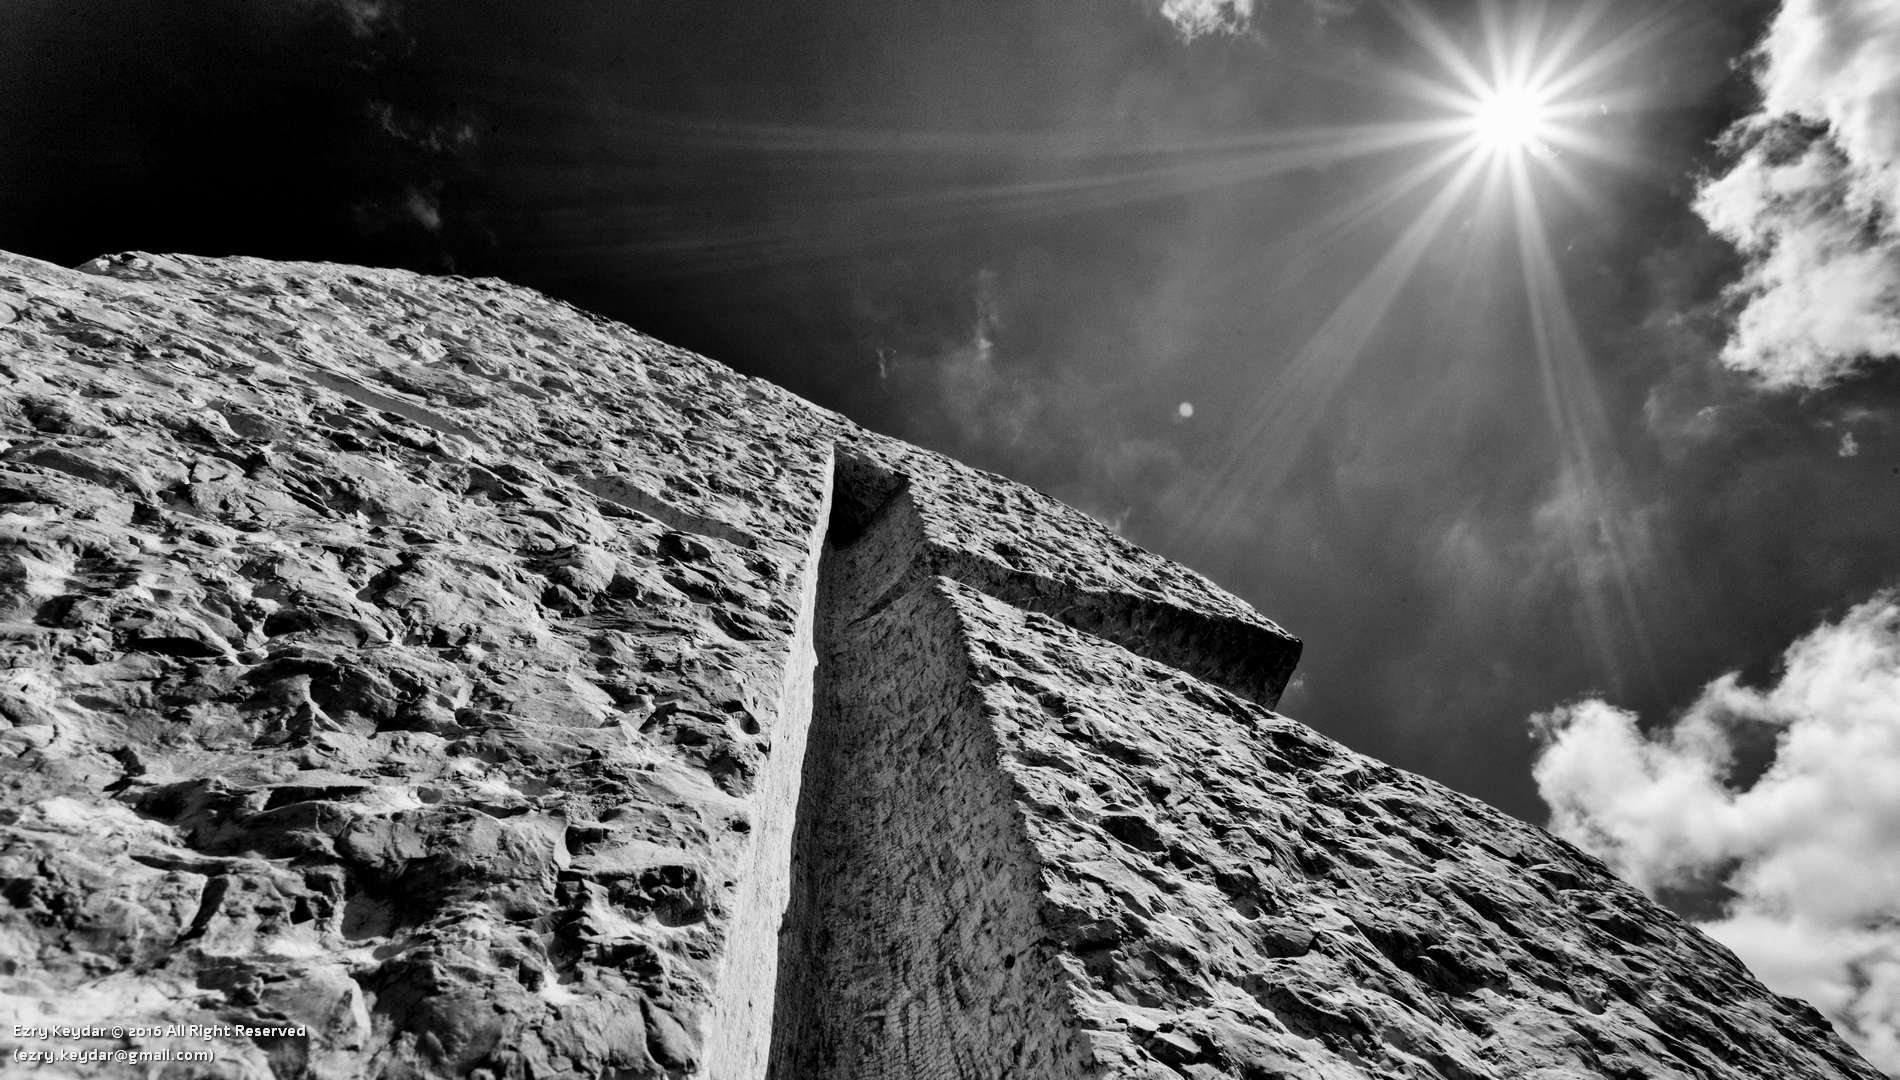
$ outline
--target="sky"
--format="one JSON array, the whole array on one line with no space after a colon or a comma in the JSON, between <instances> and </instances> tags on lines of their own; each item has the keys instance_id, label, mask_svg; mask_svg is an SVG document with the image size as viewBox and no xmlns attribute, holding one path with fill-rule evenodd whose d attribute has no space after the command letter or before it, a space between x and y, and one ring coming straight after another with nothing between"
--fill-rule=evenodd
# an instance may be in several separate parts
<instances>
[{"instance_id":1,"label":"sky","mask_svg":"<svg viewBox=\"0 0 1900 1080\"><path fill-rule=\"evenodd\" d=\"M1210 576L1306 640L1306 654L1282 710L1345 742L1558 830L1709 928L1779 986L1815 999L1876 1063L1900 1073L1900 802L1900 573L1892 556L1900 509L1900 14L1885 0L1471 0L1078 0L925 2L505 4L484 0L10 0L0 47L0 247L67 264L130 249L348 261L501 277L559 296L782 385L870 426L1030 483ZM1490 90L1542 90L1524 138L1509 146L1473 137Z\"/></svg>"}]
</instances>

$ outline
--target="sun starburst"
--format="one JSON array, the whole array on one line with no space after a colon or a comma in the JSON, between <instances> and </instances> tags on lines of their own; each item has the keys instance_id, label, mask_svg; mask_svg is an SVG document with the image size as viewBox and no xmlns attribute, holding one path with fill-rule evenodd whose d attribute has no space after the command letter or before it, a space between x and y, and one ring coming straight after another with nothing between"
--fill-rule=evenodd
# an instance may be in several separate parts
<instances>
[{"instance_id":1,"label":"sun starburst","mask_svg":"<svg viewBox=\"0 0 1900 1080\"><path fill-rule=\"evenodd\" d=\"M1276 489L1301 459L1298 450L1327 415L1393 307L1422 274L1432 271L1448 305L1464 305L1474 282L1487 280L1522 297L1529 349L1513 355L1534 368L1556 457L1553 487L1580 512L1552 526L1577 570L1580 613L1605 664L1613 662L1618 641L1647 639L1638 598L1654 591L1642 554L1641 531L1619 516L1604 465L1613 452L1587 342L1567 298L1556 230L1568 205L1599 205L1605 172L1646 168L1608 119L1645 105L1632 79L1669 23L1666 11L1653 11L1625 24L1609 17L1616 0L1479 0L1476 20L1455 30L1417 0L1385 0L1417 47L1414 64L1390 74L1403 102L1417 110L1408 121L1339 132L1328 145L1343 157L1391 154L1398 167L1379 185L1326 219L1335 229L1391 219L1403 206L1405 226L1304 347L1262 384L1245 430L1209 486L1210 493ZM1238 511L1212 494L1183 524L1182 533L1218 535Z\"/></svg>"},{"instance_id":2,"label":"sun starburst","mask_svg":"<svg viewBox=\"0 0 1900 1080\"><path fill-rule=\"evenodd\" d=\"M1573 195L1585 194L1581 174L1589 164L1640 169L1627 145L1603 132L1602 118L1637 103L1617 77L1652 42L1665 23L1658 13L1613 31L1606 28L1609 0L1579 3L1559 19L1550 4L1533 0L1511 5L1493 2L1481 4L1476 46L1459 43L1441 23L1407 0L1395 6L1400 22L1438 70L1409 73L1400 79L1414 98L1441 113L1441 131L1509 177L1509 194L1518 206L1528 197L1522 186L1535 175L1525 168L1528 159L1544 163L1540 171Z\"/></svg>"},{"instance_id":3,"label":"sun starburst","mask_svg":"<svg viewBox=\"0 0 1900 1080\"><path fill-rule=\"evenodd\" d=\"M1476 103L1470 117L1471 137L1487 152L1494 155L1514 155L1527 153L1541 157L1552 156L1549 139L1556 133L1552 105L1532 86L1504 85L1493 88Z\"/></svg>"}]
</instances>

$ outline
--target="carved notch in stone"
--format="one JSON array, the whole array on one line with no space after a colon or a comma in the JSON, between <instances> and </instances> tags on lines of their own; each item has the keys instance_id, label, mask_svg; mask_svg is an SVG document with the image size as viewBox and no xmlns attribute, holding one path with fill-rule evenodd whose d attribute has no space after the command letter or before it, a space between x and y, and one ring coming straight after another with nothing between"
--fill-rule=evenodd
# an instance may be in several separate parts
<instances>
[{"instance_id":1,"label":"carved notch in stone","mask_svg":"<svg viewBox=\"0 0 1900 1080\"><path fill-rule=\"evenodd\" d=\"M1039 865L1029 844L968 657L958 615L939 590L909 498L886 498L868 521L851 520L865 493L839 482L833 529L821 559L816 633L818 667L792 854L790 903L780 930L770 1080L859 1080L903 1076L1079 1078L1088 1074L1086 1053L1039 910Z\"/></svg>"},{"instance_id":2,"label":"carved notch in stone","mask_svg":"<svg viewBox=\"0 0 1900 1080\"><path fill-rule=\"evenodd\" d=\"M789 903L781 926L769 1077L779 1080L855 1080L883 1076L1084 1076L1088 1062L1055 953L1039 912L1040 873L970 662L960 616L942 592L946 577L1257 698L1276 699L1298 649L1297 640L1133 596L1093 593L937 543L907 481L860 457L838 455L813 628L817 666L791 855Z\"/></svg>"}]
</instances>

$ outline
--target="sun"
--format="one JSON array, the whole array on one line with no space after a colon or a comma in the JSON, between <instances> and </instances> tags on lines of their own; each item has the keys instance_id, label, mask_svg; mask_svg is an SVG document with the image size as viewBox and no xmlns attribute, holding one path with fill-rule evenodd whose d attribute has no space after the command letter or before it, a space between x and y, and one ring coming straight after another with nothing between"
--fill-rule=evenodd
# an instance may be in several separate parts
<instances>
[{"instance_id":1,"label":"sun","mask_svg":"<svg viewBox=\"0 0 1900 1080\"><path fill-rule=\"evenodd\" d=\"M1533 87L1518 85L1502 85L1489 88L1472 102L1469 120L1470 135L1479 147L1493 155L1510 156L1525 154L1542 157L1551 155L1550 139L1556 134L1556 111L1551 102Z\"/></svg>"},{"instance_id":2,"label":"sun","mask_svg":"<svg viewBox=\"0 0 1900 1080\"><path fill-rule=\"evenodd\" d=\"M1431 63L1397 78L1398 85L1437 115L1420 128L1436 130L1454 159L1474 163L1480 173L1507 176L1513 186L1534 181L1580 194L1584 178L1598 166L1641 168L1632 150L1612 136L1618 126L1604 119L1643 106L1643 90L1627 76L1675 22L1665 11L1624 22L1610 18L1616 0L1477 0L1477 21L1455 32L1428 12L1422 0L1390 0L1401 24Z\"/></svg>"}]
</instances>

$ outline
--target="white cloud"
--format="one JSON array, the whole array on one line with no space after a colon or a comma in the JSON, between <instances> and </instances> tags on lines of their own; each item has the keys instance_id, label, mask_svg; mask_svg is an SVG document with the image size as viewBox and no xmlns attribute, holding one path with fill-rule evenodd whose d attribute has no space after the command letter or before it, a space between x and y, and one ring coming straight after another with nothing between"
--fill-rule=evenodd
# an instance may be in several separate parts
<instances>
[{"instance_id":1,"label":"white cloud","mask_svg":"<svg viewBox=\"0 0 1900 1080\"><path fill-rule=\"evenodd\" d=\"M1251 22L1255 8L1255 0L1162 0L1160 9L1162 15L1171 21L1185 38L1192 39L1208 33L1240 31Z\"/></svg>"},{"instance_id":2,"label":"white cloud","mask_svg":"<svg viewBox=\"0 0 1900 1080\"><path fill-rule=\"evenodd\" d=\"M1545 743L1533 770L1542 796L1552 809L1551 830L1604 859L1622 875L1649 893L1719 885L1731 894L1721 917L1698 925L1734 950L1776 991L1811 1000L1876 1066L1900 1076L1900 594L1881 594L1788 648L1780 681L1765 690L1746 687L1733 673L1715 681L1679 719L1660 731L1645 733L1634 715L1593 699L1533 718ZM1773 763L1751 782L1734 776L1738 749L1752 735L1774 737Z\"/></svg>"},{"instance_id":3,"label":"white cloud","mask_svg":"<svg viewBox=\"0 0 1900 1080\"><path fill-rule=\"evenodd\" d=\"M432 232L439 232L442 226L442 211L439 199L433 194L411 186L406 192L401 204L404 213L413 221Z\"/></svg>"},{"instance_id":4,"label":"white cloud","mask_svg":"<svg viewBox=\"0 0 1900 1080\"><path fill-rule=\"evenodd\" d=\"M1889 0L1785 0L1755 58L1763 106L1727 137L1739 156L1731 171L1704 184L1696 208L1714 231L1732 241L1748 258L1748 269L1735 291L1743 306L1723 360L1775 387L1815 387L1839 380L1869 361L1900 357L1900 6Z\"/></svg>"}]
</instances>

